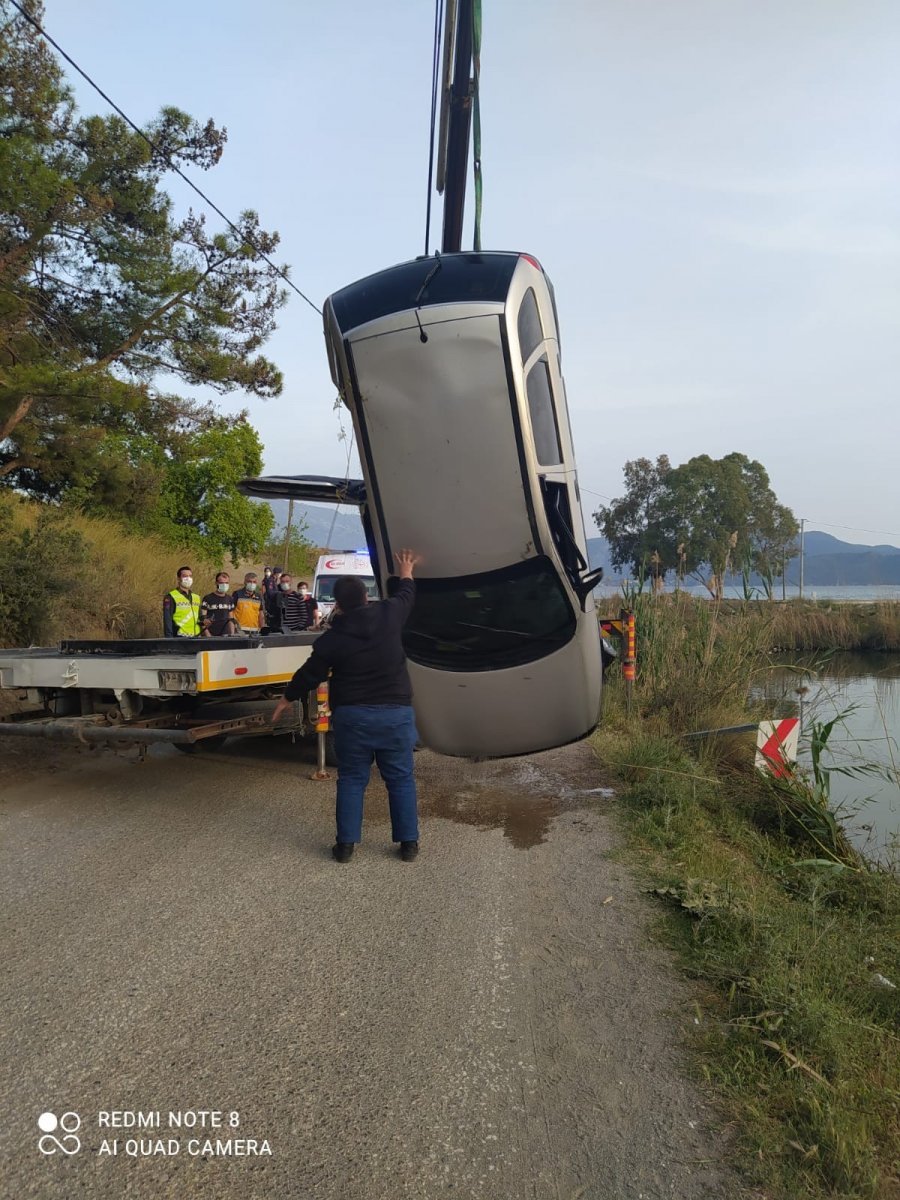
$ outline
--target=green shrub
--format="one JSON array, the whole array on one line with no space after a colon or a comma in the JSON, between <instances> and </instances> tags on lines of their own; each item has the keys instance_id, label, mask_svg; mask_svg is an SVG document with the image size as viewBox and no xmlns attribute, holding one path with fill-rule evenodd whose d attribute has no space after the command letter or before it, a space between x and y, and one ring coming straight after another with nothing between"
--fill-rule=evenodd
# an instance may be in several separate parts
<instances>
[{"instance_id":1,"label":"green shrub","mask_svg":"<svg viewBox=\"0 0 900 1200\"><path fill-rule=\"evenodd\" d=\"M87 574L88 550L83 538L54 511L41 512L33 528L14 530L10 512L0 508L0 640L8 644L44 644L55 639L68 629L88 601L89 580Z\"/></svg>"}]
</instances>

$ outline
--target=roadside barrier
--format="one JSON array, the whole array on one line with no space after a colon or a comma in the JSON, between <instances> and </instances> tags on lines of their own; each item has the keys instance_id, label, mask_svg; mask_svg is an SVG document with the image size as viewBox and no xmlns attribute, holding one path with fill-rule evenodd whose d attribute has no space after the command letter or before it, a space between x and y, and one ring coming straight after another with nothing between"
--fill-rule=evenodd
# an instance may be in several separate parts
<instances>
[{"instance_id":1,"label":"roadside barrier","mask_svg":"<svg viewBox=\"0 0 900 1200\"><path fill-rule=\"evenodd\" d=\"M634 611L622 609L617 619L599 620L601 632L608 636L617 636L623 651L621 655L622 671L626 686L626 709L630 716L632 705L633 691L636 674L636 624Z\"/></svg>"},{"instance_id":2,"label":"roadside barrier","mask_svg":"<svg viewBox=\"0 0 900 1200\"><path fill-rule=\"evenodd\" d=\"M776 777L783 777L791 774L798 757L800 722L799 718L783 718L776 721L767 720L756 723L748 723L693 732L681 735L685 739L702 738L755 731L757 735L755 765L762 773L769 773Z\"/></svg>"},{"instance_id":3,"label":"roadside barrier","mask_svg":"<svg viewBox=\"0 0 900 1200\"><path fill-rule=\"evenodd\" d=\"M326 757L327 735L330 729L329 691L327 682L323 682L316 688L316 699L317 709L316 722L317 744L317 770L310 775L312 780L329 780L330 774L326 768Z\"/></svg>"}]
</instances>

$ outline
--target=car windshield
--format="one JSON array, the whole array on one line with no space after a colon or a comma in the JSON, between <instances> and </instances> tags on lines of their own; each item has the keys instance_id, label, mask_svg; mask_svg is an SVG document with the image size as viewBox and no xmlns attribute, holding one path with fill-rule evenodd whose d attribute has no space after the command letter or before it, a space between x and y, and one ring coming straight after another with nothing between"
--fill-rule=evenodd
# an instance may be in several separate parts
<instances>
[{"instance_id":1,"label":"car windshield","mask_svg":"<svg viewBox=\"0 0 900 1200\"><path fill-rule=\"evenodd\" d=\"M337 574L326 576L321 576L316 580L314 592L315 597L318 601L330 604L334 604L334 596L333 591L335 583L344 576ZM374 576L359 576L365 585L370 600L379 600L379 594Z\"/></svg>"},{"instance_id":2,"label":"car windshield","mask_svg":"<svg viewBox=\"0 0 900 1200\"><path fill-rule=\"evenodd\" d=\"M486 574L447 579L418 579L416 604L404 631L404 645L409 658L422 665L457 671L484 671L523 664L546 656L570 641L576 629L576 617L558 574L548 558L540 557Z\"/></svg>"}]
</instances>

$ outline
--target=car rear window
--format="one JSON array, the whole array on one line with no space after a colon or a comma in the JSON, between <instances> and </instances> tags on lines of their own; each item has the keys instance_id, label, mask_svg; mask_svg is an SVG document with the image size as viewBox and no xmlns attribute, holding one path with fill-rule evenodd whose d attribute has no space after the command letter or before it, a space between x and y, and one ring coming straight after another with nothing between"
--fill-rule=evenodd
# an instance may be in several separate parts
<instances>
[{"instance_id":1,"label":"car rear window","mask_svg":"<svg viewBox=\"0 0 900 1200\"><path fill-rule=\"evenodd\" d=\"M545 657L570 641L576 630L576 618L558 574L547 557L541 556L489 573L449 579L417 579L416 604L403 632L407 656L416 663L452 671L479 672L524 664Z\"/></svg>"}]
</instances>

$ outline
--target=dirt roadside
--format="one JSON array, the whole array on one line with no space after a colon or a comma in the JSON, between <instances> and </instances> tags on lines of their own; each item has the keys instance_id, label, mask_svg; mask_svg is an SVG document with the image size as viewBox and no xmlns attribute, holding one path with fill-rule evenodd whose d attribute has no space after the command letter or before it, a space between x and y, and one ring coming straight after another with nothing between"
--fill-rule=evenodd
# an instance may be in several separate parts
<instances>
[{"instance_id":1,"label":"dirt roadside","mask_svg":"<svg viewBox=\"0 0 900 1200\"><path fill-rule=\"evenodd\" d=\"M712 1111L687 1074L684 1044L695 1027L689 990L647 931L653 908L627 870L610 857L616 840L603 774L586 744L520 759L478 764L419 754L423 853L415 864L400 864L390 847L384 789L371 785L364 845L346 868L331 862L332 785L314 784L287 741L231 743L222 754L185 756L159 749L141 766L110 753L11 742L0 744L0 783L3 787L4 1010L12 1015L2 1070L6 1178L1 1195L13 1197L326 1197L335 1200L457 1197L491 1200L726 1199L743 1195ZM272 1155L193 1156L183 1131L165 1127L170 1109L239 1111L243 1137L268 1140ZM163 1126L134 1136L179 1143L176 1153L100 1156L99 1111L160 1111ZM82 1150L69 1158L38 1153L37 1114L66 1109L83 1117Z\"/></svg>"}]
</instances>

